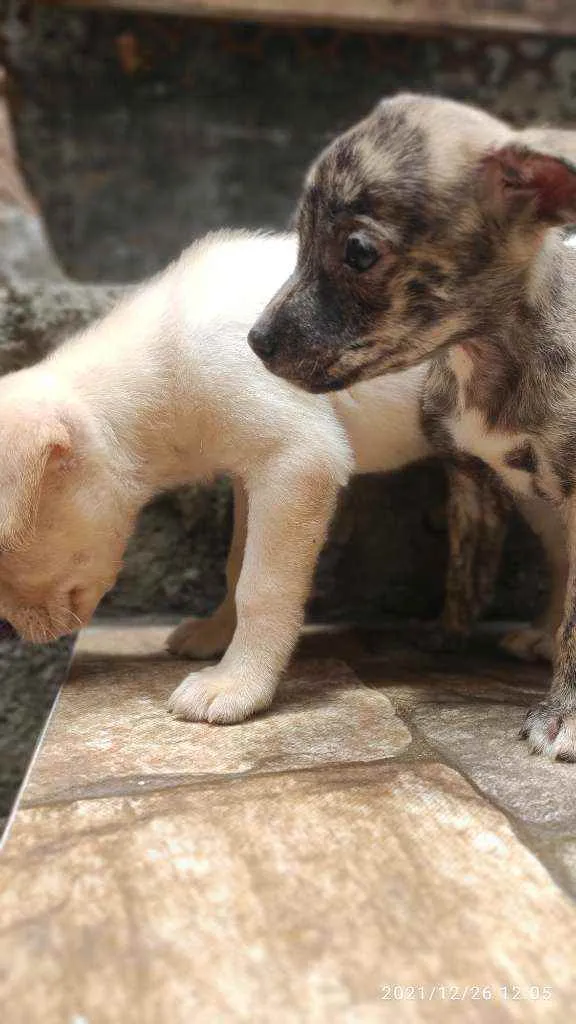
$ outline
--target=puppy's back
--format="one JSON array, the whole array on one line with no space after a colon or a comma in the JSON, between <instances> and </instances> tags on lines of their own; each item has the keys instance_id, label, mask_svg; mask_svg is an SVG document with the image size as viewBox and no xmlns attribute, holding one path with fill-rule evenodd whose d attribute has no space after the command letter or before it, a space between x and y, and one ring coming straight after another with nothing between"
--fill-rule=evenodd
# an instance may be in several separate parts
<instances>
[{"instance_id":1,"label":"puppy's back","mask_svg":"<svg viewBox=\"0 0 576 1024\"><path fill-rule=\"evenodd\" d=\"M188 286L185 290L185 300L189 317L197 325L204 323L227 323L246 324L247 331L269 300L291 275L296 263L297 242L295 235L258 233L243 231L220 231L209 234L185 251L180 259L181 271Z\"/></svg>"}]
</instances>

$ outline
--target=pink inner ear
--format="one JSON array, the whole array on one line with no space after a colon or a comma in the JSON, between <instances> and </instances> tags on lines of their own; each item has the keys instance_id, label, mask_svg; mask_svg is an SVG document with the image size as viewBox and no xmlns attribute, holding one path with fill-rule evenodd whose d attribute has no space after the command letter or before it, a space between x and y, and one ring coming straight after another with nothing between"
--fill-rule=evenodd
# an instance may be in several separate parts
<instances>
[{"instance_id":1,"label":"pink inner ear","mask_svg":"<svg viewBox=\"0 0 576 1024\"><path fill-rule=\"evenodd\" d=\"M576 170L560 160L542 155L535 157L531 164L531 183L536 195L538 215L545 218L556 216L576 208Z\"/></svg>"},{"instance_id":2,"label":"pink inner ear","mask_svg":"<svg viewBox=\"0 0 576 1024\"><path fill-rule=\"evenodd\" d=\"M487 156L483 163L485 172L491 187L503 195L522 196L535 200L536 214L539 218L552 221L566 219L573 210L572 216L576 216L576 168L556 157L515 147L506 147Z\"/></svg>"}]
</instances>

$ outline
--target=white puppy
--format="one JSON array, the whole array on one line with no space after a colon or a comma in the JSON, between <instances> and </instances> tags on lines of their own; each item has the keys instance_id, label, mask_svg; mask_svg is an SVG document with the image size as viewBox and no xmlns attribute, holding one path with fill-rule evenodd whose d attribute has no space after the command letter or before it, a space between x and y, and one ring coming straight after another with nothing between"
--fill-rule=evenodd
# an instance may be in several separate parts
<instances>
[{"instance_id":1,"label":"white puppy","mask_svg":"<svg viewBox=\"0 0 576 1024\"><path fill-rule=\"evenodd\" d=\"M390 470L430 454L419 424L418 399L425 366L365 383L331 397L309 395L267 372L246 343L247 330L295 265L295 242L293 237L222 233L204 239L104 318L34 367L6 376L0 383L0 612L26 638L39 642L74 630L88 622L102 596L114 583L139 509L157 492L226 473L235 481L235 529L228 565L228 595L211 620L187 620L174 632L169 645L174 652L205 658L228 648L220 664L189 674L170 699L170 709L181 718L224 723L239 721L270 704L280 675L295 645L318 552L325 540L339 490L353 472Z\"/></svg>"}]
</instances>

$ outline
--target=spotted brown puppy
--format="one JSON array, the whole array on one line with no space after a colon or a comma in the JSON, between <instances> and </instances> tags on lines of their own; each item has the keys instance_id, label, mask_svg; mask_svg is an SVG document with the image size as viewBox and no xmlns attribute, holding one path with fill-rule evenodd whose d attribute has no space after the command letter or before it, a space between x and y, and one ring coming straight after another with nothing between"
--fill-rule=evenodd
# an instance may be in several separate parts
<instances>
[{"instance_id":1,"label":"spotted brown puppy","mask_svg":"<svg viewBox=\"0 0 576 1024\"><path fill-rule=\"evenodd\" d=\"M576 168L564 158L564 143L555 133L519 132L476 109L438 99L404 95L381 103L370 116L330 146L311 169L301 201L299 219L300 248L297 269L266 310L251 333L251 344L271 370L312 391L331 390L434 357L422 401L423 420L437 447L459 460L465 473L479 458L506 486L546 542L555 574L554 599L546 629L554 628L560 594L565 596L550 696L529 713L523 732L533 750L576 761L576 250L567 247L560 227L576 221Z\"/></svg>"}]
</instances>

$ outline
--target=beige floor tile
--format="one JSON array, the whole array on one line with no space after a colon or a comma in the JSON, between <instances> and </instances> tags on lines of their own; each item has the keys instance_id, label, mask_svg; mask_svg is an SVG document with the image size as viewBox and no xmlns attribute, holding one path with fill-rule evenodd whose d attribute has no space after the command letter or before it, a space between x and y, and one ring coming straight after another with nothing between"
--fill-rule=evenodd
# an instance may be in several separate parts
<instances>
[{"instance_id":1,"label":"beige floor tile","mask_svg":"<svg viewBox=\"0 0 576 1024\"><path fill-rule=\"evenodd\" d=\"M412 738L385 695L362 684L352 670L342 662L327 659L296 661L282 682L271 711L241 725L222 727L176 721L165 710L168 695L192 667L190 663L153 655L158 635L131 637L128 632L113 632L112 649L121 652L115 659L104 655L104 636L87 636L68 683L64 688L24 798L29 803L109 795L181 785L190 780L200 786L214 774L279 771L349 761L379 760L402 752ZM131 660L136 644L152 652L145 660Z\"/></svg>"},{"instance_id":2,"label":"beige floor tile","mask_svg":"<svg viewBox=\"0 0 576 1024\"><path fill-rule=\"evenodd\" d=\"M21 810L3 858L0 915L4 927L2 1003L10 1024L158 1024L210 1024L214 1021L288 1022L562 1020L576 997L573 950L576 910L517 839L502 814L485 803L452 769L439 764L410 765L359 765L216 782L201 790L190 788Z\"/></svg>"},{"instance_id":3,"label":"beige floor tile","mask_svg":"<svg viewBox=\"0 0 576 1024\"><path fill-rule=\"evenodd\" d=\"M560 1021L569 1018L576 995L573 944L576 908L499 812L450 767L428 760L422 732L444 749L478 741L503 743L499 722L483 715L471 676L453 674L436 708L426 696L428 681L423 675L410 702L402 658L386 663L401 681L387 690L365 686L344 662L328 658L297 659L283 683L273 710L252 722L225 728L175 723L164 709L167 696L191 665L163 656L164 627L119 627L111 633L102 628L83 636L70 681L65 686L33 766L0 863L0 1003L6 1024L212 1024L216 1022L367 1024L374 1022ZM387 693L418 722L414 761L409 730L395 711ZM352 634L346 634L337 652L359 650ZM326 640L313 638L307 652L320 652ZM451 694L472 704L449 708ZM573 857L569 839L564 835L565 864ZM510 697L508 680L498 696Z\"/></svg>"}]
</instances>

